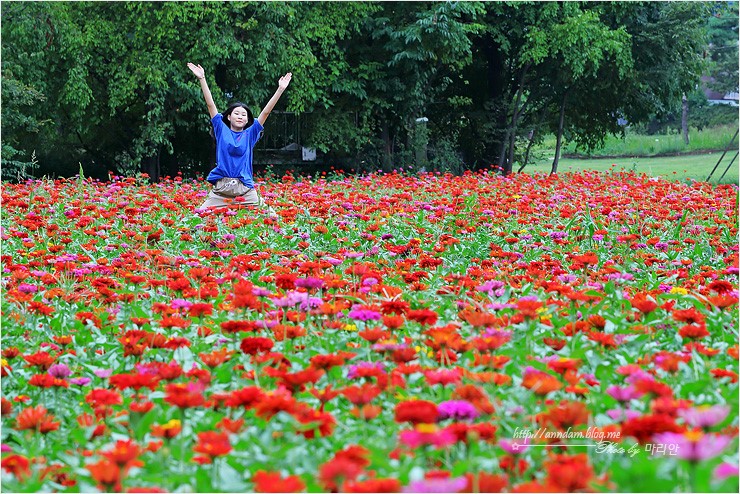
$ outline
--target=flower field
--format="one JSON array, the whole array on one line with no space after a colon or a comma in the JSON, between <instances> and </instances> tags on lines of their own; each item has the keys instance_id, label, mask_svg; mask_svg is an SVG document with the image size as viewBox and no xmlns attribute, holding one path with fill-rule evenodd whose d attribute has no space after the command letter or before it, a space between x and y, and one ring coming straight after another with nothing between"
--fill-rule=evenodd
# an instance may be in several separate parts
<instances>
[{"instance_id":1,"label":"flower field","mask_svg":"<svg viewBox=\"0 0 740 494\"><path fill-rule=\"evenodd\" d=\"M266 181L259 189L278 216L247 208L215 213L197 210L208 191L207 184L174 178L151 186L134 178L48 180L4 185L2 207L2 489L9 492L287 492L440 492L695 491L738 492L738 227L736 187L678 183L628 173L585 173L556 176L518 174L507 178L484 172L460 176L391 174L350 177L337 173L312 179L293 177Z\"/></svg>"}]
</instances>

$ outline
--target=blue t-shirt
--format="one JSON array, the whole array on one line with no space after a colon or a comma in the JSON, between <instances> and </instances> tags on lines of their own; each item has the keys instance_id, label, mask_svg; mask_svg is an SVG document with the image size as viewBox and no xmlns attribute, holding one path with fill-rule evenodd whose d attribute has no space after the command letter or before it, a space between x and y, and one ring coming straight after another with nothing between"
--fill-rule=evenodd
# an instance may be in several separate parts
<instances>
[{"instance_id":1,"label":"blue t-shirt","mask_svg":"<svg viewBox=\"0 0 740 494\"><path fill-rule=\"evenodd\" d=\"M253 125L239 132L232 131L228 125L223 122L221 112L212 117L212 123L216 140L216 150L217 166L208 174L207 181L213 184L223 178L238 178L246 187L254 187L252 162L254 146L259 139L264 128L256 118Z\"/></svg>"}]
</instances>

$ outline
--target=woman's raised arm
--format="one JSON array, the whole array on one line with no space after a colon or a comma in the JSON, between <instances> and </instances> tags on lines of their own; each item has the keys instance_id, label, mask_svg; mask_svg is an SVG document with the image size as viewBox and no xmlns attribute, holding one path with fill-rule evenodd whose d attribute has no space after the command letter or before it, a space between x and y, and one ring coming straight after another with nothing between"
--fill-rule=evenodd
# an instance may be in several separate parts
<instances>
[{"instance_id":1,"label":"woman's raised arm","mask_svg":"<svg viewBox=\"0 0 740 494\"><path fill-rule=\"evenodd\" d=\"M275 93L272 97L259 115L258 120L263 127L267 118L284 91L288 86L290 82L292 77L292 73L288 72L285 76L281 77L279 81L279 86Z\"/></svg>"},{"instance_id":2,"label":"woman's raised arm","mask_svg":"<svg viewBox=\"0 0 740 494\"><path fill-rule=\"evenodd\" d=\"M199 65L188 63L187 65L189 69L193 72L198 79L207 105L211 120L218 112L213 99L209 88L205 79L204 69Z\"/></svg>"}]
</instances>

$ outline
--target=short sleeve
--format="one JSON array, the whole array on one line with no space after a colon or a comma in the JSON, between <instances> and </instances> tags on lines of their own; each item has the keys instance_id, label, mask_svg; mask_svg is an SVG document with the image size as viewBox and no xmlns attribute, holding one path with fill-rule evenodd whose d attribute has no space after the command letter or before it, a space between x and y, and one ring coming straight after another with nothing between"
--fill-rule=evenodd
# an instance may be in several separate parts
<instances>
[{"instance_id":1,"label":"short sleeve","mask_svg":"<svg viewBox=\"0 0 740 494\"><path fill-rule=\"evenodd\" d=\"M222 118L223 118L221 113L217 113L211 120L211 121L216 139L220 138L222 130L224 124Z\"/></svg>"},{"instance_id":2,"label":"short sleeve","mask_svg":"<svg viewBox=\"0 0 740 494\"><path fill-rule=\"evenodd\" d=\"M249 135L250 143L253 147L262 136L264 129L263 125L259 121L255 119L253 125L249 129Z\"/></svg>"}]
</instances>

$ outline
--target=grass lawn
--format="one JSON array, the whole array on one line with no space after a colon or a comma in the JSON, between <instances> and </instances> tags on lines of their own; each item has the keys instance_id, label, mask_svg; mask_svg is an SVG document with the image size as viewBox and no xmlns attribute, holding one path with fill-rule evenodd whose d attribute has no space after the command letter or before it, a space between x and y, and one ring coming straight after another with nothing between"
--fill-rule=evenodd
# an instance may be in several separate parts
<instances>
[{"instance_id":1,"label":"grass lawn","mask_svg":"<svg viewBox=\"0 0 740 494\"><path fill-rule=\"evenodd\" d=\"M568 158L561 158L558 168L558 173L569 172L575 172L585 170L615 171L630 170L654 176L659 176L681 180L690 179L705 181L723 153L715 153L662 157L639 157L578 159ZM524 171L531 173L536 172L549 172L552 164L552 157L527 165ZM712 175L712 182L716 182L725 170L735 154L736 150L730 150ZM722 183L738 183L739 172L738 163L740 159L736 159L723 178Z\"/></svg>"}]
</instances>

